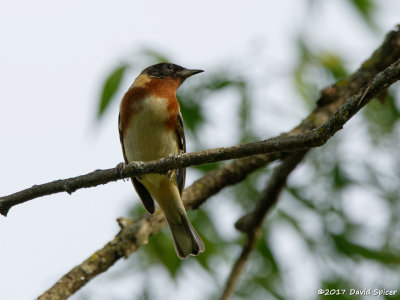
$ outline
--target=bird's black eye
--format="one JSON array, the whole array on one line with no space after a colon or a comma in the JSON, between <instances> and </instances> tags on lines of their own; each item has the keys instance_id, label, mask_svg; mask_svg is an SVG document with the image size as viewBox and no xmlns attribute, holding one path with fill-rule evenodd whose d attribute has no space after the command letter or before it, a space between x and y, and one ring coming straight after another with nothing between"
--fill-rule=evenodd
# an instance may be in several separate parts
<instances>
[{"instance_id":1,"label":"bird's black eye","mask_svg":"<svg viewBox=\"0 0 400 300\"><path fill-rule=\"evenodd\" d=\"M174 68L172 64L168 64L167 67L168 71L173 71Z\"/></svg>"}]
</instances>

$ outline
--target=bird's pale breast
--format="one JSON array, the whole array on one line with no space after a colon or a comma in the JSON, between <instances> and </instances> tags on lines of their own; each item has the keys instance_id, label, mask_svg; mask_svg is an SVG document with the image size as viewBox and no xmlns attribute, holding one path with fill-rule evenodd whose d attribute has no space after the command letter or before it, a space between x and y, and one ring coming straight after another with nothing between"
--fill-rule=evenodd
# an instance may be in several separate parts
<instances>
[{"instance_id":1,"label":"bird's pale breast","mask_svg":"<svg viewBox=\"0 0 400 300\"><path fill-rule=\"evenodd\" d=\"M168 99L153 96L149 96L145 99L141 100L140 107L140 111L131 116L124 133L124 145L126 156L129 162L136 161L145 161L158 159L178 153L178 143L175 130L165 125L171 117L171 113L179 113L168 111ZM139 103L134 103L134 105L139 105Z\"/></svg>"}]
</instances>

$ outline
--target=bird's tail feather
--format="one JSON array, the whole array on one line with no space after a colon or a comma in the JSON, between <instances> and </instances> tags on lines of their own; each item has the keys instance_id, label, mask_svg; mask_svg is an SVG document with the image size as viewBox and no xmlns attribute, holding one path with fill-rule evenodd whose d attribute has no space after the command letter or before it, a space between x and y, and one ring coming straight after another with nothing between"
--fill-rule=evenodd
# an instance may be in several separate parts
<instances>
[{"instance_id":1,"label":"bird's tail feather","mask_svg":"<svg viewBox=\"0 0 400 300\"><path fill-rule=\"evenodd\" d=\"M176 252L181 259L185 259L189 254L196 255L205 250L204 244L201 238L196 231L185 213L181 212L179 215L180 219L178 223L175 219L173 220L166 219L171 231Z\"/></svg>"}]
</instances>

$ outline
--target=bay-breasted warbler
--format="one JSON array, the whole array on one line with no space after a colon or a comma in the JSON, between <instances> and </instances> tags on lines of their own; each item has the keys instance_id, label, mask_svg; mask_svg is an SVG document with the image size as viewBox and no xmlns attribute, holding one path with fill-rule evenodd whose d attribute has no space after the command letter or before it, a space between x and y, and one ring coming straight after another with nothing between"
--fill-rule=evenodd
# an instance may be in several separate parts
<instances>
[{"instance_id":1,"label":"bay-breasted warbler","mask_svg":"<svg viewBox=\"0 0 400 300\"><path fill-rule=\"evenodd\" d=\"M120 105L119 124L120 137L125 163L130 163L134 161L150 161L175 155L186 151L185 137L183 126L183 121L176 95L177 90L184 80L193 75L202 72L202 70L192 70L170 63L161 63L149 67L141 72L124 96ZM185 169L172 170L166 174L149 174L130 178L147 211L152 215L155 211L154 199L157 201L164 214L171 231L177 255L181 258L186 258L189 254L196 255L204 250L204 243L189 221L181 197L185 182Z\"/></svg>"}]
</instances>

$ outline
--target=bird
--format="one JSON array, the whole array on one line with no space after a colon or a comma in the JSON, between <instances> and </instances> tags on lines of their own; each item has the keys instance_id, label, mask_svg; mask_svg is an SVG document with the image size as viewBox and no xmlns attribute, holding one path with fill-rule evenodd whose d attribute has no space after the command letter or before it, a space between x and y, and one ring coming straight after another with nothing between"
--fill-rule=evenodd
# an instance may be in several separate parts
<instances>
[{"instance_id":1,"label":"bird","mask_svg":"<svg viewBox=\"0 0 400 300\"><path fill-rule=\"evenodd\" d=\"M196 69L188 69L172 63L160 63L148 67L140 73L121 100L118 124L119 133L125 165L136 161L148 161L166 158L186 152L186 146L182 116L176 93L181 84L188 78L204 71ZM155 214L155 200L163 212L172 234L173 244L178 257L184 259L191 255L197 255L205 250L203 241L192 225L188 217L182 201L182 194L185 184L186 170L183 168L175 170L171 170L165 174L147 174L139 176L131 177L131 181L144 206L149 214Z\"/></svg>"}]
</instances>

